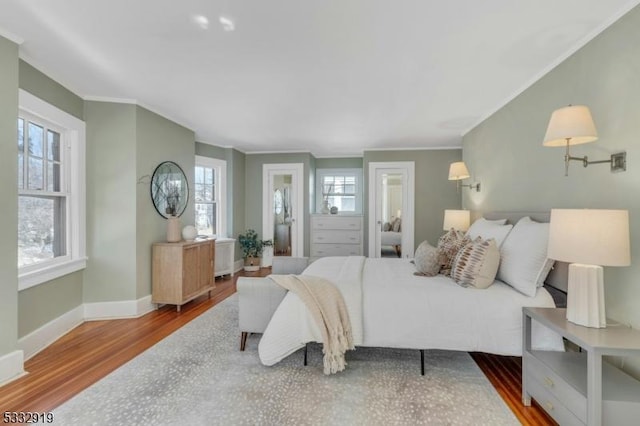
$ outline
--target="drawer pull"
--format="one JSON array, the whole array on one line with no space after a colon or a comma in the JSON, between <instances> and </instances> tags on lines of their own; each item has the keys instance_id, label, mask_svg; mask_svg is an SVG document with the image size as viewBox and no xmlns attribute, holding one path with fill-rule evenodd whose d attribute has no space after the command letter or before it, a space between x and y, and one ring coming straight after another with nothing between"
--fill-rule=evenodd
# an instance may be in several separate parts
<instances>
[{"instance_id":1,"label":"drawer pull","mask_svg":"<svg viewBox=\"0 0 640 426\"><path fill-rule=\"evenodd\" d=\"M552 411L554 410L554 406L551 402L547 401L544 404L545 407L547 411Z\"/></svg>"},{"instance_id":2,"label":"drawer pull","mask_svg":"<svg viewBox=\"0 0 640 426\"><path fill-rule=\"evenodd\" d=\"M358 239L354 237L350 237L350 240L354 241Z\"/></svg>"},{"instance_id":3,"label":"drawer pull","mask_svg":"<svg viewBox=\"0 0 640 426\"><path fill-rule=\"evenodd\" d=\"M546 386L550 388L554 387L554 383L552 379L548 377L545 376L544 381Z\"/></svg>"},{"instance_id":4,"label":"drawer pull","mask_svg":"<svg viewBox=\"0 0 640 426\"><path fill-rule=\"evenodd\" d=\"M324 240L324 237L317 237L318 240Z\"/></svg>"}]
</instances>

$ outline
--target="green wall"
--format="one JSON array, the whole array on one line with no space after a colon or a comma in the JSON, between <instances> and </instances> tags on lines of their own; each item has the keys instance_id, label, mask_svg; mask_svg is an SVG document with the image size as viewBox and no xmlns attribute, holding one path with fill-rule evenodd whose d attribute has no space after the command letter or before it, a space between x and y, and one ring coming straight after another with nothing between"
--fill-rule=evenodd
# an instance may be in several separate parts
<instances>
[{"instance_id":1,"label":"green wall","mask_svg":"<svg viewBox=\"0 0 640 426\"><path fill-rule=\"evenodd\" d=\"M443 234L442 227L445 209L459 209L461 205L460 193L456 190L456 184L448 180L448 171L450 163L461 160L462 154L461 149L451 149L449 150L418 150L396 151L365 151L364 156L364 189L363 205L365 213L364 220L364 251L368 254L368 182L369 178L368 171L370 162L382 162L413 161L415 165L415 175L414 250L423 240L428 240L430 244L435 246L439 237Z\"/></svg>"},{"instance_id":2,"label":"green wall","mask_svg":"<svg viewBox=\"0 0 640 426\"><path fill-rule=\"evenodd\" d=\"M228 162L227 156L231 148L225 148L204 143L196 142L195 147L195 154L201 156L223 160L227 160Z\"/></svg>"},{"instance_id":3,"label":"green wall","mask_svg":"<svg viewBox=\"0 0 640 426\"><path fill-rule=\"evenodd\" d=\"M3 219L0 223L0 233L3 237L0 240L0 357L17 350L18 311L17 250L16 244L18 224L17 215L18 210L17 195L17 161L6 160L0 170L0 180L4 183L0 190L2 201ZM19 76L18 67L18 46L10 41L0 37L0 91L0 158L7 159L17 159L17 133L18 87Z\"/></svg>"},{"instance_id":4,"label":"green wall","mask_svg":"<svg viewBox=\"0 0 640 426\"><path fill-rule=\"evenodd\" d=\"M344 158L316 158L316 169L331 168L363 168L363 157L346 157Z\"/></svg>"},{"instance_id":5,"label":"green wall","mask_svg":"<svg viewBox=\"0 0 640 426\"><path fill-rule=\"evenodd\" d=\"M232 180L232 189L233 197L232 202L227 211L227 217L228 223L231 227L229 236L235 238L246 230L246 181L245 177L246 173L246 158L245 154L232 148L227 161L227 171ZM239 244L235 244L235 260L242 259L241 251Z\"/></svg>"},{"instance_id":6,"label":"green wall","mask_svg":"<svg viewBox=\"0 0 640 426\"><path fill-rule=\"evenodd\" d=\"M626 15L508 104L463 137L464 159L470 170L482 184L482 193L464 192L463 204L468 208L481 211L502 210L547 210L553 208L608 208L629 210L632 258L630 267L605 267L605 288L607 316L640 330L640 286L637 281L640 272L640 123L640 7L636 7ZM564 176L564 149L543 147L542 142L552 110L568 105L585 104L591 109L599 134L599 141L572 147L572 156L587 156L592 160L608 159L611 153L627 150L627 172L611 173L607 164L593 165L585 169L580 162L571 162L568 178ZM625 365L640 378L640 359Z\"/></svg>"},{"instance_id":7,"label":"green wall","mask_svg":"<svg viewBox=\"0 0 640 426\"><path fill-rule=\"evenodd\" d=\"M136 184L137 196L135 220L137 281L135 299L151 294L151 246L153 242L166 241L167 220L158 214L151 200L149 182L142 177L152 175L157 165L164 161L173 161L181 167L188 179L190 192L188 205L180 219L182 226L194 225L194 183L195 151L194 132L145 109L140 107L136 107L136 174L135 181L129 183L130 188L134 188L134 182L145 182Z\"/></svg>"},{"instance_id":8,"label":"green wall","mask_svg":"<svg viewBox=\"0 0 640 426\"><path fill-rule=\"evenodd\" d=\"M18 336L22 337L32 332L48 322L80 306L83 302L82 298L83 290L83 276L82 272L76 272L41 284L21 291L18 304L19 319L18 326Z\"/></svg>"},{"instance_id":9,"label":"green wall","mask_svg":"<svg viewBox=\"0 0 640 426\"><path fill-rule=\"evenodd\" d=\"M72 92L57 82L47 76L26 62L19 60L19 76L20 88L29 92L62 110L82 120L84 117L84 101Z\"/></svg>"},{"instance_id":10,"label":"green wall","mask_svg":"<svg viewBox=\"0 0 640 426\"><path fill-rule=\"evenodd\" d=\"M87 101L85 107L87 141L86 158L87 180L87 250L88 262L84 274L84 303L125 300L132 300L136 298L136 230L137 188L136 157L136 105Z\"/></svg>"},{"instance_id":11,"label":"green wall","mask_svg":"<svg viewBox=\"0 0 640 426\"><path fill-rule=\"evenodd\" d=\"M83 272L79 271L64 276L45 284L39 285L18 293L18 336L22 337L76 307L82 303L82 291L78 287L78 282L82 282ZM84 116L83 100L75 94L24 61L19 60L19 87L72 115L82 120ZM41 309L42 302L48 300L54 301L45 309ZM59 295L51 299L52 294Z\"/></svg>"}]
</instances>

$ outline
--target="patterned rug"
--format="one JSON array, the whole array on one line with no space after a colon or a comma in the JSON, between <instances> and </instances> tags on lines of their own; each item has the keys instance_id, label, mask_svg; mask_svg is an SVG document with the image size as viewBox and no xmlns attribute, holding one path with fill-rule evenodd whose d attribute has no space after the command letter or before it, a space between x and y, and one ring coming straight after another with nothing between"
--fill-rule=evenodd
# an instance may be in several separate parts
<instances>
[{"instance_id":1,"label":"patterned rug","mask_svg":"<svg viewBox=\"0 0 640 426\"><path fill-rule=\"evenodd\" d=\"M426 351L426 376L420 376L420 351L368 348L360 348L347 354L348 365L346 371L330 376L323 375L321 345L310 345L308 366L304 367L302 349L272 368L261 365L257 355L258 335L250 336L245 353L239 351L239 333L237 325L237 294L202 315L53 411L56 425L376 425L514 425L519 423L468 354L463 352Z\"/></svg>"}]
</instances>

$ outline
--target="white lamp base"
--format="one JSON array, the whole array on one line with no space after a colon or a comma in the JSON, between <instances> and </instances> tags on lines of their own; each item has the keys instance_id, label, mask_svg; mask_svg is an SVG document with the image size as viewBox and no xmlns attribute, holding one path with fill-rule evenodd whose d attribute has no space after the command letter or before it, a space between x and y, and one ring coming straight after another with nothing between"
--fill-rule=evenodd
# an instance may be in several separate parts
<instances>
[{"instance_id":1,"label":"white lamp base","mask_svg":"<svg viewBox=\"0 0 640 426\"><path fill-rule=\"evenodd\" d=\"M606 323L603 278L603 270L602 266L578 264L569 264L567 304L566 317L568 321L587 327L596 328L606 328Z\"/></svg>"}]
</instances>

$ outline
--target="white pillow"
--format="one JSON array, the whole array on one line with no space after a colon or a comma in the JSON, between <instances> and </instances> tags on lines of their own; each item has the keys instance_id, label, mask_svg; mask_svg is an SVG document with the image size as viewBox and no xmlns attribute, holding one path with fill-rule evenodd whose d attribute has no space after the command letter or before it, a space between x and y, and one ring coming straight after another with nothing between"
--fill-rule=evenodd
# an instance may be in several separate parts
<instances>
[{"instance_id":1,"label":"white pillow","mask_svg":"<svg viewBox=\"0 0 640 426\"><path fill-rule=\"evenodd\" d=\"M505 240L500 250L501 254L501 263L498 271L497 278L524 294L531 297L535 296L538 287L543 285L545 280L553 265L554 261L547 257L547 249L549 229L549 224L536 222L527 217L523 217L518 222Z\"/></svg>"},{"instance_id":2,"label":"white pillow","mask_svg":"<svg viewBox=\"0 0 640 426\"><path fill-rule=\"evenodd\" d=\"M479 236L484 240L495 239L498 248L500 248L507 235L514 225L509 225L503 224L507 221L505 220L490 221L483 218L478 218L471 226L468 230L467 233L471 240L475 240Z\"/></svg>"}]
</instances>

